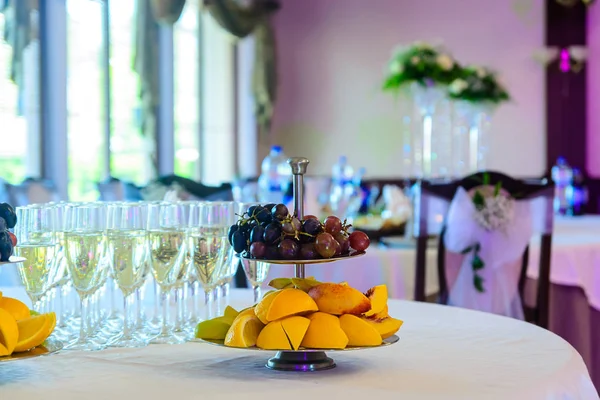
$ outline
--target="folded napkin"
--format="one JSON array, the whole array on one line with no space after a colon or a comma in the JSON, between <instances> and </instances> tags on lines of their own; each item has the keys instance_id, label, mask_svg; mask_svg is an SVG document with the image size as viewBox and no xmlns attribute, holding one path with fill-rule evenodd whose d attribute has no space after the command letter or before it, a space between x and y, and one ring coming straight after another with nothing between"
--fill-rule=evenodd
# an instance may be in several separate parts
<instances>
[{"instance_id":1,"label":"folded napkin","mask_svg":"<svg viewBox=\"0 0 600 400\"><path fill-rule=\"evenodd\" d=\"M401 224L407 221L412 216L412 211L411 200L399 186L395 185L384 185L382 192L382 200L384 203L384 209L382 212L382 217L397 224Z\"/></svg>"}]
</instances>

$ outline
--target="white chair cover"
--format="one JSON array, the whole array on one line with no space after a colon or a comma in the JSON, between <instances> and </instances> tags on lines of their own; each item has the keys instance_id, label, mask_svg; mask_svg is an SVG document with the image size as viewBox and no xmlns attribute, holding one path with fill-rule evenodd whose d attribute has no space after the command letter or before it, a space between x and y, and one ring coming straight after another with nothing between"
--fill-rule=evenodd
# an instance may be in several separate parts
<instances>
[{"instance_id":1,"label":"white chair cover","mask_svg":"<svg viewBox=\"0 0 600 400\"><path fill-rule=\"evenodd\" d=\"M514 217L503 231L487 231L474 219L475 207L471 198L464 188L459 188L450 205L446 220L446 230L444 241L447 251L458 254L476 243L480 243L481 248L478 254L486 266L477 273L484 278L483 284L485 292L481 293L474 288L472 266L473 252L458 256L452 255L446 259L451 262L446 265L447 269L449 296L448 304L523 319L523 312L518 287L522 256L533 234L534 229L531 200L516 200Z\"/></svg>"}]
</instances>

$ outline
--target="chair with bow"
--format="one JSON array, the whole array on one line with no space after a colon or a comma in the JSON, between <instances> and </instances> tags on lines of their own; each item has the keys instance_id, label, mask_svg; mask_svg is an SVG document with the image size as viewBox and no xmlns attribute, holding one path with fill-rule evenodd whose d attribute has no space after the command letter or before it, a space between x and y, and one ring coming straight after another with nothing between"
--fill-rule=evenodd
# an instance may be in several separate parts
<instances>
[{"instance_id":1,"label":"chair with bow","mask_svg":"<svg viewBox=\"0 0 600 400\"><path fill-rule=\"evenodd\" d=\"M544 327L548 327L550 260L552 236L554 185L546 180L534 182L517 180L496 172L480 172L455 182L422 182L415 187L415 214L414 235L417 240L415 300L425 301L426 248L428 236L439 235L438 255L439 303L462 306L524 319ZM540 261L536 303L532 308L522 303L527 275L529 244L533 236L541 235L540 248Z\"/></svg>"}]
</instances>

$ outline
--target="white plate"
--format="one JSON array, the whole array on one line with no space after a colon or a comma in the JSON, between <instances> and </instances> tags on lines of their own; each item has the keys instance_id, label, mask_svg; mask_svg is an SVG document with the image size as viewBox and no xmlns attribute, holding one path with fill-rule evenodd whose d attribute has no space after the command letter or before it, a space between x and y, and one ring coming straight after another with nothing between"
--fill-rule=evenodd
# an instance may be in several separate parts
<instances>
[{"instance_id":1,"label":"white plate","mask_svg":"<svg viewBox=\"0 0 600 400\"><path fill-rule=\"evenodd\" d=\"M23 257L11 256L8 262L0 262L0 266L3 265L20 263L25 261L27 260Z\"/></svg>"}]
</instances>

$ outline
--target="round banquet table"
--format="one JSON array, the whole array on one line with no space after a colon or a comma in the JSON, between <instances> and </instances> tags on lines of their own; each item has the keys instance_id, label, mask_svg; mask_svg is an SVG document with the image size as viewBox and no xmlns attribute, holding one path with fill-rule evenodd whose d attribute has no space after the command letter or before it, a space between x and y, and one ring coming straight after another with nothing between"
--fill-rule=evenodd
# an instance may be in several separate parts
<instances>
[{"instance_id":1,"label":"round banquet table","mask_svg":"<svg viewBox=\"0 0 600 400\"><path fill-rule=\"evenodd\" d=\"M337 369L311 373L270 371L264 367L265 361L274 353L223 348L201 343L189 343L173 346L152 345L142 349L110 349L98 352L62 352L51 356L0 364L0 399L46 399L178 399L199 398L238 399L292 398L296 399L373 398L388 395L392 398L419 399L527 399L599 399L580 356L567 342L550 332L529 324L508 318L445 306L396 300L390 300L390 314L405 321L398 343L384 348L350 352L328 353L337 361ZM252 295L248 290L233 290L232 304L240 308L248 304ZM4 294L14 296L17 289L12 288Z\"/></svg>"}]
</instances>

